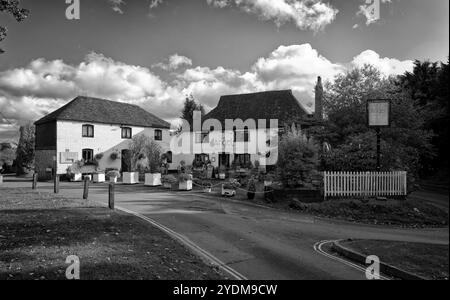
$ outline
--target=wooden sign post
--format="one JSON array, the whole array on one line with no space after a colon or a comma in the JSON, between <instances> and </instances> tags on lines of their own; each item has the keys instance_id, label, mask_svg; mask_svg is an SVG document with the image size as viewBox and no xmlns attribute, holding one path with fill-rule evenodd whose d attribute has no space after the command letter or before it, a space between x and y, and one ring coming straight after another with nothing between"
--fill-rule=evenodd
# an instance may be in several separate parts
<instances>
[{"instance_id":1,"label":"wooden sign post","mask_svg":"<svg viewBox=\"0 0 450 300\"><path fill-rule=\"evenodd\" d=\"M377 136L377 171L380 172L381 170L381 128L391 127L391 100L385 99L373 99L367 101L367 110L368 126L371 128L375 128Z\"/></svg>"}]
</instances>

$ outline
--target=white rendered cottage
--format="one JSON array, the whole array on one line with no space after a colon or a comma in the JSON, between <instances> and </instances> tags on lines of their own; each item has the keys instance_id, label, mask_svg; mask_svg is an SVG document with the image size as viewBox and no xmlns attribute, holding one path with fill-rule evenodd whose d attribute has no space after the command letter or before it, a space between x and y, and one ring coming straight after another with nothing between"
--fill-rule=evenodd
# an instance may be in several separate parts
<instances>
[{"instance_id":1,"label":"white rendered cottage","mask_svg":"<svg viewBox=\"0 0 450 300\"><path fill-rule=\"evenodd\" d=\"M104 170L112 168L124 171L126 167L121 158L126 150L132 137L141 134L145 134L159 143L163 151L170 155L169 147L170 143L170 124L137 106L118 102L86 97L78 97L66 105L36 122L36 170L41 180L51 177L52 172L56 165L57 174L66 174L68 167L78 161L92 161L97 154L103 154L98 167ZM118 159L112 159L112 153L117 153Z\"/></svg>"}]
</instances>

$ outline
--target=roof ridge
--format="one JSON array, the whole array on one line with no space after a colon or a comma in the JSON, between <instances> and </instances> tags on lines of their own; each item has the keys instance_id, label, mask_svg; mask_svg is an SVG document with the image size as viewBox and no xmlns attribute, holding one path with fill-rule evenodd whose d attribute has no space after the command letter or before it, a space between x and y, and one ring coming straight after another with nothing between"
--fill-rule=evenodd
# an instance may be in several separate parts
<instances>
[{"instance_id":1,"label":"roof ridge","mask_svg":"<svg viewBox=\"0 0 450 300\"><path fill-rule=\"evenodd\" d=\"M271 90L267 91L253 92L248 93L234 94L222 95L221 98L226 97L233 97L238 95L241 96L251 95L262 94L268 93L283 92L288 92L292 93L292 89L282 89L280 90Z\"/></svg>"}]
</instances>

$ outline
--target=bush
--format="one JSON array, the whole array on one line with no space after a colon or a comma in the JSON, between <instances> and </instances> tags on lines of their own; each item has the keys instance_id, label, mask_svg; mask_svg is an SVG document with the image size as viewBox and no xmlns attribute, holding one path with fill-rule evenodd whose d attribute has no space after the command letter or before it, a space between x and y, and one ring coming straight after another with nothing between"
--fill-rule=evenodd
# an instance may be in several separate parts
<instances>
[{"instance_id":1,"label":"bush","mask_svg":"<svg viewBox=\"0 0 450 300\"><path fill-rule=\"evenodd\" d=\"M95 160L98 161L103 160L101 159L105 156L104 155L103 153L99 153L95 155Z\"/></svg>"},{"instance_id":2,"label":"bush","mask_svg":"<svg viewBox=\"0 0 450 300\"><path fill-rule=\"evenodd\" d=\"M282 183L286 187L300 187L307 186L312 181L312 177L318 168L318 148L312 142L308 142L300 133L291 132L286 134L281 140L279 146L279 155L277 167L278 174Z\"/></svg>"},{"instance_id":3,"label":"bush","mask_svg":"<svg viewBox=\"0 0 450 300\"><path fill-rule=\"evenodd\" d=\"M111 152L110 159L113 161L117 161L115 160L119 159L119 153L117 152L113 152L112 154Z\"/></svg>"},{"instance_id":4,"label":"bush","mask_svg":"<svg viewBox=\"0 0 450 300\"><path fill-rule=\"evenodd\" d=\"M171 184L175 184L179 181L174 177L176 176L171 175L167 175L162 177L162 183L167 183L173 185Z\"/></svg>"},{"instance_id":5,"label":"bush","mask_svg":"<svg viewBox=\"0 0 450 300\"><path fill-rule=\"evenodd\" d=\"M108 178L115 177L120 178L121 176L120 172L117 170L111 170L107 172L106 176L108 176Z\"/></svg>"}]
</instances>

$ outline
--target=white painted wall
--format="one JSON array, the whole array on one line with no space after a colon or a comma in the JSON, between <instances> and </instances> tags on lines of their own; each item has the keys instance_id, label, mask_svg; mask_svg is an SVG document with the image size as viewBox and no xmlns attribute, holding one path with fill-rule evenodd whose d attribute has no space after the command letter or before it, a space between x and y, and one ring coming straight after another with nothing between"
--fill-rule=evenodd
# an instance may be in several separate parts
<instances>
[{"instance_id":1,"label":"white painted wall","mask_svg":"<svg viewBox=\"0 0 450 300\"><path fill-rule=\"evenodd\" d=\"M103 153L104 156L99 165L100 169L113 168L121 169L121 160L111 161L110 154L116 151L120 152L128 147L130 140L122 138L121 126L117 125L113 125L93 123L62 121L57 121L57 160L58 164L57 169L58 174L66 174L66 171L70 164L61 164L60 153L65 152L73 152L78 153L78 160L82 159L82 149L94 149L94 156L99 153ZM133 136L140 134L144 134L153 139L154 135L155 129L151 128L147 128L126 126L131 127ZM170 139L170 134L168 129L163 129L163 141L157 141L161 146L163 152L169 151ZM94 138L86 138L82 137L82 126L85 124L94 125Z\"/></svg>"}]
</instances>

